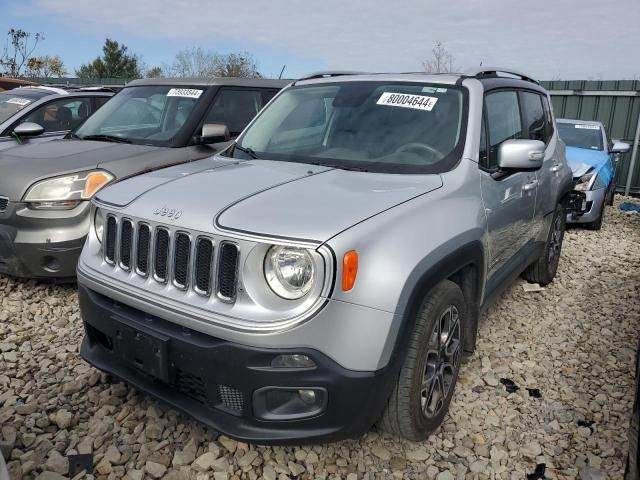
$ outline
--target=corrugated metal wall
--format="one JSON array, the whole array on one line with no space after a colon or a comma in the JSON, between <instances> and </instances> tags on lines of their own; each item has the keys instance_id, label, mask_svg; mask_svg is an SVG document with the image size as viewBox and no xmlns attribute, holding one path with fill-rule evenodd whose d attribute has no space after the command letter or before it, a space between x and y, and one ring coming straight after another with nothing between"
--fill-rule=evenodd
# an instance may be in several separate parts
<instances>
[{"instance_id":1,"label":"corrugated metal wall","mask_svg":"<svg viewBox=\"0 0 640 480\"><path fill-rule=\"evenodd\" d=\"M554 111L557 118L566 118L586 120L597 120L603 122L608 127L611 138L624 141L632 145L640 112L640 81L548 81L543 83L552 96ZM631 157L631 149L628 153L623 155L619 164L616 177L617 190L622 192L626 183ZM636 163L632 177L631 192L640 195L640 158L636 158ZM616 96L614 92L634 92L635 95ZM601 91L603 95L596 95Z\"/></svg>"}]
</instances>

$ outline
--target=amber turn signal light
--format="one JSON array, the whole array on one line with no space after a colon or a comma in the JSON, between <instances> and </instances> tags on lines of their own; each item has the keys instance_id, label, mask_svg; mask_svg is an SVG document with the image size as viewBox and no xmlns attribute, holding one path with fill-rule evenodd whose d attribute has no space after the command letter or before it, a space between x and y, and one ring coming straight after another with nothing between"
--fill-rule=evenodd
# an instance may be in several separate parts
<instances>
[{"instance_id":1,"label":"amber turn signal light","mask_svg":"<svg viewBox=\"0 0 640 480\"><path fill-rule=\"evenodd\" d=\"M354 250L353 250L346 253L343 258L342 286L343 291L347 292L351 290L355 283L357 275L358 267L358 253Z\"/></svg>"},{"instance_id":2,"label":"amber turn signal light","mask_svg":"<svg viewBox=\"0 0 640 480\"><path fill-rule=\"evenodd\" d=\"M95 193L107 184L114 178L106 172L100 171L95 171L97 172L92 172L87 175L82 195L82 199L88 199L92 198Z\"/></svg>"}]
</instances>

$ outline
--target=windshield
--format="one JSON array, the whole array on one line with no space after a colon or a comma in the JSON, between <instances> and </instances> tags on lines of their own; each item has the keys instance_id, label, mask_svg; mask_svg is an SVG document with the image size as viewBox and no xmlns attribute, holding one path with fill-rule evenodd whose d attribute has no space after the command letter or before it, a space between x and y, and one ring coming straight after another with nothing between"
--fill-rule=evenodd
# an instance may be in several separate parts
<instances>
[{"instance_id":1,"label":"windshield","mask_svg":"<svg viewBox=\"0 0 640 480\"><path fill-rule=\"evenodd\" d=\"M603 137L600 126L595 124L584 124L562 123L558 123L559 133L560 137L565 143L568 146L579 148L603 151Z\"/></svg>"},{"instance_id":2,"label":"windshield","mask_svg":"<svg viewBox=\"0 0 640 480\"><path fill-rule=\"evenodd\" d=\"M24 108L37 99L35 98L28 98L24 96L17 95L8 91L9 92L0 93L0 123L4 122L16 113Z\"/></svg>"},{"instance_id":3,"label":"windshield","mask_svg":"<svg viewBox=\"0 0 640 480\"><path fill-rule=\"evenodd\" d=\"M277 97L259 116L240 139L237 148L231 151L233 156L249 155L260 158L317 164L340 168L392 173L431 173L445 171L458 161L463 145L466 112L464 90L457 87L428 86L423 84L376 82L345 82L290 88Z\"/></svg>"},{"instance_id":4,"label":"windshield","mask_svg":"<svg viewBox=\"0 0 640 480\"><path fill-rule=\"evenodd\" d=\"M205 91L201 88L180 88L169 86L142 86L125 88L111 99L74 132L77 137L84 139L111 140L132 143L165 146L172 146L172 142L194 110L195 106Z\"/></svg>"}]
</instances>

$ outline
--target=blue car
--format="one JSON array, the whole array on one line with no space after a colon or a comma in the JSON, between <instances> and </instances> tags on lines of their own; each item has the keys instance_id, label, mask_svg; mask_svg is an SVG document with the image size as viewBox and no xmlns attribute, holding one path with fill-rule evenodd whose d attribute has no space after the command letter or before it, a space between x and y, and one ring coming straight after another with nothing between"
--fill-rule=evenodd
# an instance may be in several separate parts
<instances>
[{"instance_id":1,"label":"blue car","mask_svg":"<svg viewBox=\"0 0 640 480\"><path fill-rule=\"evenodd\" d=\"M557 120L560 137L566 145L566 158L573 172L574 190L586 194L586 203L581 214L570 213L567 217L567 223L577 223L594 230L599 230L602 225L605 204L612 205L615 186L614 181L617 159L617 155L628 151L630 147L626 142L613 142L609 137L605 127L601 122L563 119Z\"/></svg>"}]
</instances>

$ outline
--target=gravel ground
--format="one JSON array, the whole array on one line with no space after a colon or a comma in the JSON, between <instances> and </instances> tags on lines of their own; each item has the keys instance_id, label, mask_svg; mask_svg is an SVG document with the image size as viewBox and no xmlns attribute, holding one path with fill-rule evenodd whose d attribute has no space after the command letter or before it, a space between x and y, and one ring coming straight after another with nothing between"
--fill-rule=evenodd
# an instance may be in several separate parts
<instances>
[{"instance_id":1,"label":"gravel ground","mask_svg":"<svg viewBox=\"0 0 640 480\"><path fill-rule=\"evenodd\" d=\"M350 479L524 479L544 463L546 474L534 478L622 478L629 412L632 404L633 356L640 329L640 215L630 216L609 207L602 232L573 229L567 232L559 273L554 284L539 292L526 291L519 280L486 315L481 328L477 352L463 370L449 415L443 427L424 444L414 444L372 431L361 439L320 446L295 448L249 446L226 438L120 384L109 384L108 378L81 361L77 353L82 334L75 288L15 281L0 277L1 305L0 314L0 447L8 462L11 478L54 480L68 476L68 454L92 452L97 466L93 476L104 479L126 478L133 480L145 478L190 479Z\"/></svg>"}]
</instances>

